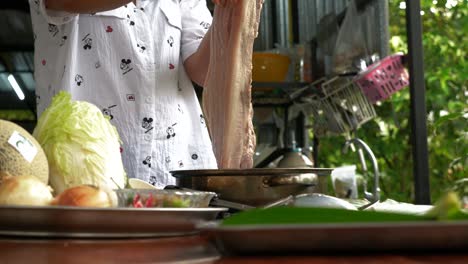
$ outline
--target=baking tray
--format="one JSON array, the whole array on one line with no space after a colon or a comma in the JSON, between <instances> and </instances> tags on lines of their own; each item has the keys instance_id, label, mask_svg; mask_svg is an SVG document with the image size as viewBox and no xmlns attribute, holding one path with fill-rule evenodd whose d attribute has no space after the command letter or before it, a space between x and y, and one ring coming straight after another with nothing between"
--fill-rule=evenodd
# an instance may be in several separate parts
<instances>
[{"instance_id":1,"label":"baking tray","mask_svg":"<svg viewBox=\"0 0 468 264\"><path fill-rule=\"evenodd\" d=\"M366 252L435 250L466 251L468 247L468 221L454 221L452 222L420 222L345 224L302 224L280 225L255 225L221 226L217 223L211 223L202 227L202 231L212 239L222 253L228 255L259 255L263 254L276 255L299 254L328 252L333 253L344 252L361 253Z\"/></svg>"},{"instance_id":2,"label":"baking tray","mask_svg":"<svg viewBox=\"0 0 468 264\"><path fill-rule=\"evenodd\" d=\"M319 176L329 176L333 170L332 168L253 168L251 169L216 169L194 170L178 170L169 172L176 178L182 177L203 176L281 176L313 173Z\"/></svg>"},{"instance_id":3,"label":"baking tray","mask_svg":"<svg viewBox=\"0 0 468 264\"><path fill-rule=\"evenodd\" d=\"M227 211L227 208L95 208L52 206L37 207L29 206L0 206L0 235L25 236L66 237L91 237L95 238L120 237L147 237L180 235L197 233L196 224L205 221L215 220L220 213Z\"/></svg>"}]
</instances>

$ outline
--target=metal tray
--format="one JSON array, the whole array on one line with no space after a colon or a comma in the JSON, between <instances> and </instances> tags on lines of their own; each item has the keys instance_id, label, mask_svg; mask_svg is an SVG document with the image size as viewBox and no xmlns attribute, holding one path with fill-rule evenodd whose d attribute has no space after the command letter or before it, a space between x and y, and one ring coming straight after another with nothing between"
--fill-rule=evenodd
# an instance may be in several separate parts
<instances>
[{"instance_id":1,"label":"metal tray","mask_svg":"<svg viewBox=\"0 0 468 264\"><path fill-rule=\"evenodd\" d=\"M221 212L227 211L227 208L93 208L50 206L39 207L25 206L0 206L0 235L27 236L66 237L94 237L98 238L117 237L147 237L192 234L197 232L196 224L205 221L215 220Z\"/></svg>"},{"instance_id":2,"label":"metal tray","mask_svg":"<svg viewBox=\"0 0 468 264\"><path fill-rule=\"evenodd\" d=\"M203 176L283 176L292 175L313 173L319 176L329 176L333 170L332 168L254 168L250 169L217 169L195 170L178 170L169 172L176 178L182 177Z\"/></svg>"},{"instance_id":3,"label":"metal tray","mask_svg":"<svg viewBox=\"0 0 468 264\"><path fill-rule=\"evenodd\" d=\"M357 253L379 251L407 251L430 250L441 250L462 251L468 249L468 221L455 221L453 222L416 222L357 224L311 224L289 225L253 225L231 226L221 226L211 223L200 228L215 242L221 253L229 255L246 255L271 254L275 255L298 254L317 252L328 252L332 253L345 252Z\"/></svg>"}]
</instances>

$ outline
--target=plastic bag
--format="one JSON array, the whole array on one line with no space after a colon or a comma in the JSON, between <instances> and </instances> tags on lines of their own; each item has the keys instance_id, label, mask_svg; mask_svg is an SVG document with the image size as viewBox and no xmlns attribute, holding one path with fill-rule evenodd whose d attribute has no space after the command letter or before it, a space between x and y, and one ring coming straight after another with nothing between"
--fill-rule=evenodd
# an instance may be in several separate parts
<instances>
[{"instance_id":1,"label":"plastic bag","mask_svg":"<svg viewBox=\"0 0 468 264\"><path fill-rule=\"evenodd\" d=\"M323 70L325 75L330 75L332 72L332 58L337 39L339 28L337 18L334 12L326 15L320 20L318 29L317 38L318 49L320 49L322 57L323 62Z\"/></svg>"},{"instance_id":2,"label":"plastic bag","mask_svg":"<svg viewBox=\"0 0 468 264\"><path fill-rule=\"evenodd\" d=\"M336 74L353 74L362 70L361 61L365 60L368 55L368 51L366 41L358 11L354 0L349 2L349 5L345 17L338 34L332 60L333 66L333 72Z\"/></svg>"},{"instance_id":3,"label":"plastic bag","mask_svg":"<svg viewBox=\"0 0 468 264\"><path fill-rule=\"evenodd\" d=\"M335 196L339 198L353 199L357 199L358 195L356 175L356 165L351 165L349 166L345 166L334 169L331 175L332 180L332 184L335 191Z\"/></svg>"}]
</instances>

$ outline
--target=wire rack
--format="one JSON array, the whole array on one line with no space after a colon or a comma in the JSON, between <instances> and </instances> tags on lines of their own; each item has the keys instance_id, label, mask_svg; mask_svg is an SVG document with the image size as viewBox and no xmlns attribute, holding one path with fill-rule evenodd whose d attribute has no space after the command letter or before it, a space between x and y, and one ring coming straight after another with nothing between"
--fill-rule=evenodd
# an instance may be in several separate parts
<instances>
[{"instance_id":1,"label":"wire rack","mask_svg":"<svg viewBox=\"0 0 468 264\"><path fill-rule=\"evenodd\" d=\"M320 136L324 136L327 134L340 134L349 133L355 131L365 123L373 119L376 115L375 109L368 99L363 93L361 89L354 83L352 77L345 77L337 76L322 83L320 93L313 95L310 99L312 111L314 118L314 123L313 127L315 135Z\"/></svg>"}]
</instances>

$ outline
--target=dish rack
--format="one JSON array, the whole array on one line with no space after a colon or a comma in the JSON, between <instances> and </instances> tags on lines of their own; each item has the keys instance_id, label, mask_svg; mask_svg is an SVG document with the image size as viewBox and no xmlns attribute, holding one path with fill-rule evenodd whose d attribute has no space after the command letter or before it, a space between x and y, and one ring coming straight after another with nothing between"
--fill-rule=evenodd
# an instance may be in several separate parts
<instances>
[{"instance_id":1,"label":"dish rack","mask_svg":"<svg viewBox=\"0 0 468 264\"><path fill-rule=\"evenodd\" d=\"M373 119L376 115L375 109L363 92L360 87L355 84L352 77L347 77L337 76L333 78L325 81L321 85L319 93L313 95L309 100L314 120L313 129L316 136L324 136L328 133L337 134L349 133L355 131L365 123Z\"/></svg>"},{"instance_id":2,"label":"dish rack","mask_svg":"<svg viewBox=\"0 0 468 264\"><path fill-rule=\"evenodd\" d=\"M398 53L387 57L386 57L380 61L371 65L367 70L359 74L355 79L355 83L361 88L368 99L372 104L388 99L393 94L399 91L409 85L409 75L403 64L403 54Z\"/></svg>"}]
</instances>

